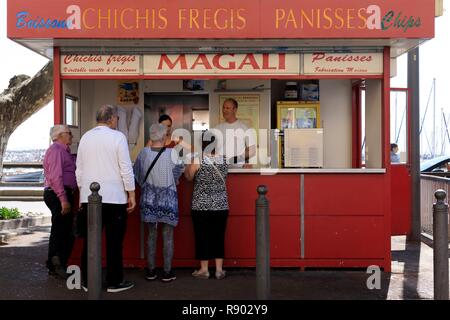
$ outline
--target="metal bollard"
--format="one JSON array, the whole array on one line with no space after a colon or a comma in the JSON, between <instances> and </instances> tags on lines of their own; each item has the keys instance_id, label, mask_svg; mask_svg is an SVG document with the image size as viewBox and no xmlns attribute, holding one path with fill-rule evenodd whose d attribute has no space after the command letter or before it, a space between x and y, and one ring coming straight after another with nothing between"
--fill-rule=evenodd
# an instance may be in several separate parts
<instances>
[{"instance_id":1,"label":"metal bollard","mask_svg":"<svg viewBox=\"0 0 450 320\"><path fill-rule=\"evenodd\" d=\"M101 246L102 224L102 198L98 193L100 186L96 181L90 184L90 189L92 193L88 198L88 263L88 300L100 300L101 296L102 280L102 269Z\"/></svg>"},{"instance_id":2,"label":"metal bollard","mask_svg":"<svg viewBox=\"0 0 450 320\"><path fill-rule=\"evenodd\" d=\"M259 195L256 201L256 282L257 300L265 300L270 299L270 238L269 215L269 202L265 196L268 190L266 186L261 185L256 188Z\"/></svg>"},{"instance_id":3,"label":"metal bollard","mask_svg":"<svg viewBox=\"0 0 450 320\"><path fill-rule=\"evenodd\" d=\"M438 189L435 194L437 201L433 206L433 266L434 300L449 300L449 270L448 247L448 205L444 201L446 194L445 190Z\"/></svg>"}]
</instances>

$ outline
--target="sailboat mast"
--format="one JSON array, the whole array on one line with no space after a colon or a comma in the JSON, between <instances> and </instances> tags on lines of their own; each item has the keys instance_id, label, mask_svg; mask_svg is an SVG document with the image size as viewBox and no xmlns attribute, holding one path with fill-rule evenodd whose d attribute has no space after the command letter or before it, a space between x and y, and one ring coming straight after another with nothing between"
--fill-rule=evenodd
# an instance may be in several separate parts
<instances>
[{"instance_id":1,"label":"sailboat mast","mask_svg":"<svg viewBox=\"0 0 450 320\"><path fill-rule=\"evenodd\" d=\"M436 98L436 87L435 78L433 78L433 126L432 145L432 154L433 158L436 157L436 140L435 142L436 129L435 131L436 125L435 121L436 119Z\"/></svg>"},{"instance_id":2,"label":"sailboat mast","mask_svg":"<svg viewBox=\"0 0 450 320\"><path fill-rule=\"evenodd\" d=\"M444 124L443 124L445 116L443 108L441 108L441 120L440 129L441 134L440 139L441 145L442 147L441 148L440 155L442 156L444 153Z\"/></svg>"}]
</instances>

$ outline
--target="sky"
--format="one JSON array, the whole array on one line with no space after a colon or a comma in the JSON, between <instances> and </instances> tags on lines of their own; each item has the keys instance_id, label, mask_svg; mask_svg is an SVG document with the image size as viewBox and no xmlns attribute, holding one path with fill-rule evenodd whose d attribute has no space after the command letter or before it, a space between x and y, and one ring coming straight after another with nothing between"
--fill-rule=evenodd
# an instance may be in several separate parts
<instances>
[{"instance_id":1,"label":"sky","mask_svg":"<svg viewBox=\"0 0 450 320\"><path fill-rule=\"evenodd\" d=\"M448 57L450 50L450 0L444 0L444 15L435 19L435 38L422 44L419 49L420 63L419 78L420 76L420 98L421 120L423 123L423 132L421 135L421 154L430 154L432 150L432 138L434 132L435 134L435 153L450 154L450 145L449 138L442 137L446 133L443 121L442 112L444 113L447 120L450 120L450 92L448 82L450 71L450 61ZM391 79L391 87L407 87L407 55L405 54L398 59L398 76ZM435 109L435 130L433 130L433 109ZM432 89L433 79L436 79L435 93ZM442 148L444 139L446 148ZM425 115L427 102L429 106ZM434 94L436 98L433 102ZM449 134L450 132L450 122L449 124ZM429 101L430 95L431 91L431 98Z\"/></svg>"},{"instance_id":2,"label":"sky","mask_svg":"<svg viewBox=\"0 0 450 320\"><path fill-rule=\"evenodd\" d=\"M448 57L450 50L450 0L444 0L444 7L445 11L443 16L435 19L435 38L420 46L420 86L421 116L423 116L434 77L436 81L436 147L440 152L442 130L441 123L443 118L440 114L442 109L446 116L450 118L450 91L447 83L450 72L450 61ZM17 74L25 74L32 76L44 66L48 60L26 48L21 46L6 38L6 0L0 0L0 45L1 49L0 54L0 91L6 90L10 78ZM8 150L18 150L48 147L49 143L48 132L53 123L53 102L40 110L18 128L11 137L8 144ZM407 87L406 54L398 59L398 76L391 79L391 87ZM433 100L431 100L424 127L424 131L427 135L428 141L432 142L433 122ZM430 148L423 137L421 153L428 153ZM450 144L447 140L448 147L445 153L450 153Z\"/></svg>"},{"instance_id":3,"label":"sky","mask_svg":"<svg viewBox=\"0 0 450 320\"><path fill-rule=\"evenodd\" d=\"M3 48L0 52L0 93L8 87L9 79L18 74L24 74L32 76L38 72L48 61L48 59L6 38L6 0L0 0L0 48ZM49 130L53 123L53 101L51 103L37 112L15 130L9 140L7 150L22 150L47 148L50 142L49 135Z\"/></svg>"},{"instance_id":4,"label":"sky","mask_svg":"<svg viewBox=\"0 0 450 320\"><path fill-rule=\"evenodd\" d=\"M435 103L436 109L436 145L437 152L441 152L441 120L444 118L441 115L441 108L448 120L450 116L450 89L449 85L450 65L449 55L450 51L450 0L444 0L444 15L435 19L435 38L427 42L420 47L420 87L421 115L423 118L434 77L436 80L436 91L435 89L436 99ZM424 130L430 143L433 130L433 94L432 94L424 124ZM428 145L425 140L425 135L421 134L421 153L425 154L430 152ZM450 143L447 137L446 143L447 149L443 152L450 155ZM445 128L443 123L442 127Z\"/></svg>"}]
</instances>

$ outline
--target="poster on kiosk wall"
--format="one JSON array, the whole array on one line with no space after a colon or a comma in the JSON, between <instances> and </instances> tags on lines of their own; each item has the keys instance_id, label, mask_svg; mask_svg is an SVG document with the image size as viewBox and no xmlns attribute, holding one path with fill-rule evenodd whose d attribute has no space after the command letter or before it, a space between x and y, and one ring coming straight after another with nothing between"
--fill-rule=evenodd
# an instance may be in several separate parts
<instances>
[{"instance_id":1,"label":"poster on kiosk wall","mask_svg":"<svg viewBox=\"0 0 450 320\"><path fill-rule=\"evenodd\" d=\"M245 124L249 128L254 128L258 133L259 125L260 96L257 94L242 94L238 95L219 95L220 115L219 121L220 123L225 121L222 115L222 107L225 100L231 98L235 99L238 103L237 118Z\"/></svg>"}]
</instances>

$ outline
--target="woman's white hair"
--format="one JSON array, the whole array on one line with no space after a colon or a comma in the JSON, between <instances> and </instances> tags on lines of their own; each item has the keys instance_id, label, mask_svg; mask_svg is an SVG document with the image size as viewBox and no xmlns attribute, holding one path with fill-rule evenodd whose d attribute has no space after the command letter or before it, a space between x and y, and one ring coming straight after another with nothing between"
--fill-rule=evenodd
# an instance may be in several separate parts
<instances>
[{"instance_id":1,"label":"woman's white hair","mask_svg":"<svg viewBox=\"0 0 450 320\"><path fill-rule=\"evenodd\" d=\"M53 126L50 130L50 136L52 140L53 141L57 140L60 134L64 132L67 132L69 126L60 124Z\"/></svg>"}]
</instances>

